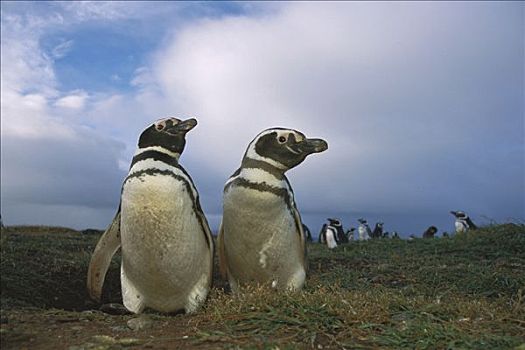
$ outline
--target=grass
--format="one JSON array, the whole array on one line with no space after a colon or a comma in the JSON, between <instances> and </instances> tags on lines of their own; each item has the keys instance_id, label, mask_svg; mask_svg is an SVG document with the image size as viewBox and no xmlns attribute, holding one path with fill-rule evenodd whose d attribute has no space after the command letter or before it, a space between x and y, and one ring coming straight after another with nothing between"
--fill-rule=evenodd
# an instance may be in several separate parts
<instances>
[{"instance_id":1,"label":"grass","mask_svg":"<svg viewBox=\"0 0 525 350\"><path fill-rule=\"evenodd\" d=\"M312 243L309 247L310 268L306 288L300 293L285 293L254 286L247 287L239 297L225 293L218 278L204 307L194 315L178 316L153 315L163 326L145 335L137 341L148 342L150 347L166 346L185 337L184 348L275 348L430 349L502 349L525 348L525 226L508 224L485 227L475 232L446 239L419 239L412 241L383 239L352 243L330 251L324 246ZM30 236L14 230L3 237L1 267L1 312L6 315L26 310L45 313L57 309L70 316L99 307L89 300L85 291L85 278L90 255L99 236L68 233L45 232ZM120 302L119 263L116 256L108 274L104 297L105 302ZM103 322L121 322L134 316L105 316ZM95 317L87 323L100 322Z\"/></svg>"}]
</instances>

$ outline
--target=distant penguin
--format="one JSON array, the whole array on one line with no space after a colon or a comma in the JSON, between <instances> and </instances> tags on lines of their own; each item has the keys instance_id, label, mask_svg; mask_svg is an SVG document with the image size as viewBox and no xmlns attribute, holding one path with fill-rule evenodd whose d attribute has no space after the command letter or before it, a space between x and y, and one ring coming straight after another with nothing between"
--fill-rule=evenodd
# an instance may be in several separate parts
<instances>
[{"instance_id":1,"label":"distant penguin","mask_svg":"<svg viewBox=\"0 0 525 350\"><path fill-rule=\"evenodd\" d=\"M382 238L389 238L389 232L383 232Z\"/></svg>"},{"instance_id":2,"label":"distant penguin","mask_svg":"<svg viewBox=\"0 0 525 350\"><path fill-rule=\"evenodd\" d=\"M311 242L313 241L311 233L308 227L303 223L302 225L303 227L303 231L306 237L307 242Z\"/></svg>"},{"instance_id":3,"label":"distant penguin","mask_svg":"<svg viewBox=\"0 0 525 350\"><path fill-rule=\"evenodd\" d=\"M427 228L427 229L423 234L423 238L434 238L434 236L437 232L438 230L435 226L431 226Z\"/></svg>"},{"instance_id":4,"label":"distant penguin","mask_svg":"<svg viewBox=\"0 0 525 350\"><path fill-rule=\"evenodd\" d=\"M134 156L127 176L122 185L119 208L113 222L100 238L90 261L87 280L88 292L93 299L100 301L105 276L113 256L118 249L122 249L121 280L122 294L124 306L133 313L140 313L147 307L162 312L194 312L206 298L212 282L213 252L213 239L206 219L200 205L198 193L190 176L178 162L186 144L185 135L197 125L196 119L181 120L174 118L167 118L156 122L143 131L139 138L137 151Z\"/></svg>"},{"instance_id":5,"label":"distant penguin","mask_svg":"<svg viewBox=\"0 0 525 350\"><path fill-rule=\"evenodd\" d=\"M451 215L452 214L456 217L455 224L456 233L462 233L466 232L470 230L476 230L477 226L471 220L468 215L462 211L450 211Z\"/></svg>"},{"instance_id":6,"label":"distant penguin","mask_svg":"<svg viewBox=\"0 0 525 350\"><path fill-rule=\"evenodd\" d=\"M366 220L362 218L358 219L359 224L358 229L359 240L369 240L371 237L372 232Z\"/></svg>"},{"instance_id":7,"label":"distant penguin","mask_svg":"<svg viewBox=\"0 0 525 350\"><path fill-rule=\"evenodd\" d=\"M337 242L336 238L337 234L337 229L330 225L327 226L326 235L326 243L329 249L333 249L337 247Z\"/></svg>"},{"instance_id":8,"label":"distant penguin","mask_svg":"<svg viewBox=\"0 0 525 350\"><path fill-rule=\"evenodd\" d=\"M383 222L377 222L375 225L374 229L372 232L371 237L374 238L381 238L383 235Z\"/></svg>"},{"instance_id":9,"label":"distant penguin","mask_svg":"<svg viewBox=\"0 0 525 350\"><path fill-rule=\"evenodd\" d=\"M329 226L332 226L336 231L336 239L338 244L348 243L348 239L344 232L342 224L340 219L334 218L328 218Z\"/></svg>"},{"instance_id":10,"label":"distant penguin","mask_svg":"<svg viewBox=\"0 0 525 350\"><path fill-rule=\"evenodd\" d=\"M416 238L417 237L413 234L410 234L408 238L408 241L414 241Z\"/></svg>"},{"instance_id":11,"label":"distant penguin","mask_svg":"<svg viewBox=\"0 0 525 350\"><path fill-rule=\"evenodd\" d=\"M318 238L318 243L325 244L326 242L326 232L328 225L327 223L324 223L319 233Z\"/></svg>"},{"instance_id":12,"label":"distant penguin","mask_svg":"<svg viewBox=\"0 0 525 350\"><path fill-rule=\"evenodd\" d=\"M348 241L353 241L354 239L354 235L356 228L353 227L349 229L346 232L346 234Z\"/></svg>"},{"instance_id":13,"label":"distant penguin","mask_svg":"<svg viewBox=\"0 0 525 350\"><path fill-rule=\"evenodd\" d=\"M400 239L400 237L397 231L393 231L392 234L392 239Z\"/></svg>"},{"instance_id":14,"label":"distant penguin","mask_svg":"<svg viewBox=\"0 0 525 350\"><path fill-rule=\"evenodd\" d=\"M281 128L271 128L261 132L250 142L243 156L240 167L226 182L223 193L223 215L218 237L219 266L223 277L227 278L233 292L238 292L241 285L252 283L267 285L277 289L295 291L301 290L305 282L307 266L306 247L301 218L295 202L294 193L285 173L303 162L307 156L327 150L328 146L325 140L308 138L297 130Z\"/></svg>"},{"instance_id":15,"label":"distant penguin","mask_svg":"<svg viewBox=\"0 0 525 350\"><path fill-rule=\"evenodd\" d=\"M447 232L443 232L442 235L443 238L449 238L449 233Z\"/></svg>"}]
</instances>

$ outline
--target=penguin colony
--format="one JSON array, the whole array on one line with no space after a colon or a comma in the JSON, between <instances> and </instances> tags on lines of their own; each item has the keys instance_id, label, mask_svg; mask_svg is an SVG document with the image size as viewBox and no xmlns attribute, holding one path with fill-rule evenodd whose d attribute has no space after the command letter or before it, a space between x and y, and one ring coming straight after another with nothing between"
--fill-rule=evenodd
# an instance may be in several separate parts
<instances>
[{"instance_id":1,"label":"penguin colony","mask_svg":"<svg viewBox=\"0 0 525 350\"><path fill-rule=\"evenodd\" d=\"M363 241L371 239L384 238L400 239L398 232L394 231L391 233L384 230L384 222L377 222L373 230L370 229L367 220L361 218L357 220L359 224L357 231L357 240ZM460 234L470 230L474 230L478 228L465 213L461 211L450 211L456 218L455 225L456 233ZM342 224L340 219L327 218L328 223L324 223L319 234L319 243L328 245L327 238L327 230L331 227L337 232L338 229L342 230ZM336 243L340 245L354 240L354 235L356 231L356 228L352 227L345 232L346 242L339 239L337 234L336 236ZM422 234L422 238L434 238L439 229L435 226L429 226ZM408 238L408 240L413 240L417 238L416 235L412 234ZM445 238L449 237L448 232L443 232L441 236Z\"/></svg>"},{"instance_id":2,"label":"penguin colony","mask_svg":"<svg viewBox=\"0 0 525 350\"><path fill-rule=\"evenodd\" d=\"M147 308L168 313L181 311L192 313L204 302L211 287L214 251L213 240L209 226L200 205L198 192L190 176L178 161L185 147L187 133L197 125L196 119L181 120L173 117L157 121L142 132L127 176L123 182L119 207L111 224L101 237L92 255L88 270L87 285L90 297L100 302L104 280L112 258L118 249L122 249L121 280L123 303L126 309L134 313L141 313ZM312 241L310 230L302 221L294 199L294 193L285 173L303 162L308 155L325 151L329 147L323 139L310 139L296 129L272 128L259 133L247 147L240 166L226 182L223 194L223 217L218 236L219 264L221 275L228 280L233 293L238 292L242 285L253 282L279 289L298 291L304 286L307 270L306 241ZM328 218L318 235L319 243L325 244L331 249L354 240L355 227L344 231L341 219ZM372 232L365 219L360 218L357 230L359 240L389 237L389 233L383 231L383 222L377 222ZM455 217L456 234L478 228L463 211L450 211ZM433 238L437 231L436 226L430 226L423 234L423 238ZM394 231L391 237L399 239L398 233Z\"/></svg>"}]
</instances>

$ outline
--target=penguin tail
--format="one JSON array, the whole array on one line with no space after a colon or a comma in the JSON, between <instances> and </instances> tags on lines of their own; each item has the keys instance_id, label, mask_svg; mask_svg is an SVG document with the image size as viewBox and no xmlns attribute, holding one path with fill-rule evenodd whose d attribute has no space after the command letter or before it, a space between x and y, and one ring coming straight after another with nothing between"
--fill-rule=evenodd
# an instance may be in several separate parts
<instances>
[{"instance_id":1,"label":"penguin tail","mask_svg":"<svg viewBox=\"0 0 525 350\"><path fill-rule=\"evenodd\" d=\"M120 206L109 228L103 233L98 242L92 255L88 269L87 280L87 289L90 297L97 302L101 301L102 290L104 282L105 276L108 270L113 256L120 247L121 243L120 238L120 219L121 217Z\"/></svg>"}]
</instances>

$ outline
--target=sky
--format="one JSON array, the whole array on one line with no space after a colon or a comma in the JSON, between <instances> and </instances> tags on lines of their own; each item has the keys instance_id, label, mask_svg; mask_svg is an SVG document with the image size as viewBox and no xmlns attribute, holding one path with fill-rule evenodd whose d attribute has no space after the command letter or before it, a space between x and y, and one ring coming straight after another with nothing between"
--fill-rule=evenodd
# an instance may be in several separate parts
<instances>
[{"instance_id":1,"label":"sky","mask_svg":"<svg viewBox=\"0 0 525 350\"><path fill-rule=\"evenodd\" d=\"M151 122L164 117L197 118L200 124L188 134L186 148L180 161L195 180L207 218L215 231L221 221L223 184L239 165L247 144L263 129L276 126L289 127L326 140L330 146L326 152L309 156L305 162L287 173L304 221L315 235L327 217L340 217L345 227L357 227L357 218L364 217L372 224L383 220L385 230L417 235L433 224L441 231L453 232L454 220L449 210L465 210L477 224L525 222L525 161L524 88L525 4L521 2L62 2L1 2L1 214L5 225L36 224L103 229L109 225L118 206L120 190L140 134Z\"/></svg>"}]
</instances>

